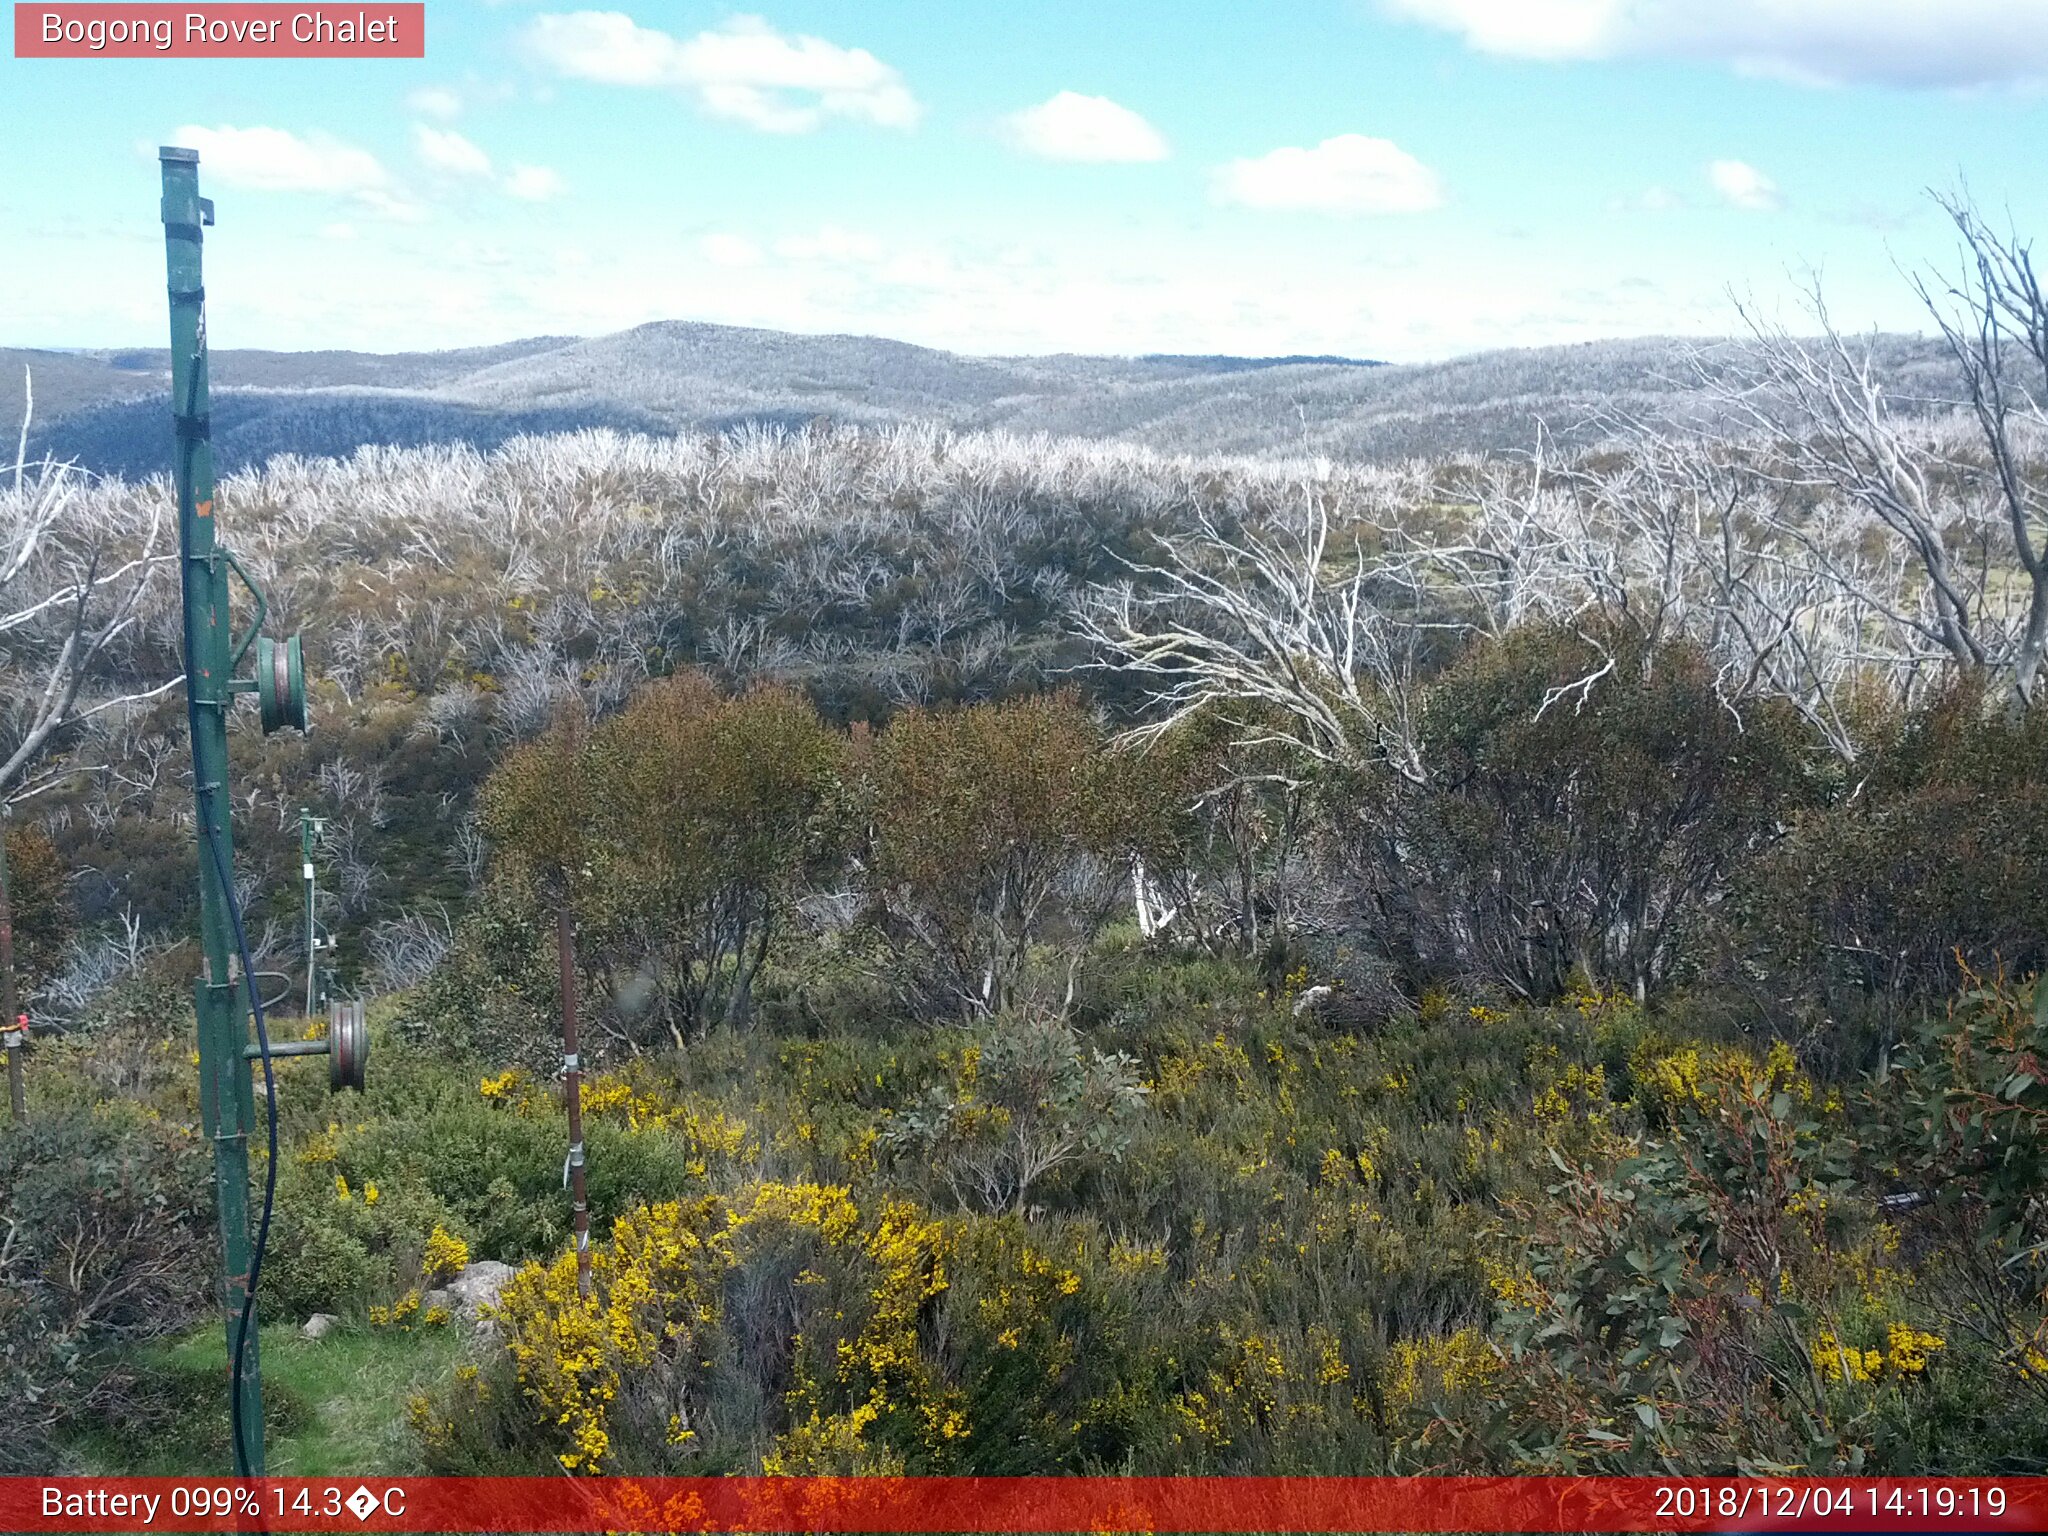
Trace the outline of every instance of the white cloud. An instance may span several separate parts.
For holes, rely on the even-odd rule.
[[[1335,213],[1404,213],[1434,209],[1444,200],[1437,174],[1388,139],[1346,133],[1323,141],[1313,148],[1283,147],[1258,157],[1233,160],[1215,172],[1215,193],[1220,200],[1256,208],[1308,210]]]
[[[390,180],[383,166],[372,153],[323,134],[300,136],[276,127],[186,126],[179,127],[170,142],[198,150],[206,174],[226,185],[262,191],[300,191],[366,195],[383,190]]]
[[[1687,206],[1686,199],[1663,185],[1652,185],[1636,193],[1616,198],[1611,206],[1618,211],[1659,213],[1680,210]]]
[[[539,16],[524,35],[529,53],[564,76],[620,86],[679,89],[691,95],[705,112],[768,132],[804,133],[835,117],[893,127],[910,127],[917,121],[921,110],[896,71],[864,49],[842,47],[813,36],[781,34],[759,17],[740,16],[686,39],[639,25],[620,11],[582,11]]]
[[[1817,84],[1869,82],[1915,87],[1959,86],[2048,77],[2048,0],[1382,0],[1389,12],[1459,33],[1472,47],[1486,52],[1553,60],[1665,55],[1720,63],[1744,73]]]
[[[1776,211],[1783,207],[1783,198],[1775,182],[1755,167],[1740,160],[1725,159],[1712,162],[1707,169],[1707,177],[1714,190],[1725,200],[1736,207],[1754,211]]]
[[[425,87],[414,91],[406,98],[408,107],[416,114],[443,120],[451,120],[459,116],[463,108],[462,97],[452,89],[444,87]]]
[[[404,224],[424,223],[428,217],[427,209],[403,193],[394,194],[379,188],[368,188],[357,194],[357,199],[368,211],[389,222]]]
[[[1045,102],[1010,115],[1004,121],[1005,134],[1018,148],[1048,159],[1084,162],[1147,162],[1167,159],[1170,151],[1164,136],[1140,114],[1105,97],[1061,91]]]
[[[414,127],[414,144],[419,158],[430,167],[454,175],[478,177],[490,177],[493,169],[489,156],[471,140],[455,130],[437,129],[421,124]]]
[[[548,167],[517,163],[500,179],[488,153],[461,133],[420,124],[414,126],[414,144],[420,159],[431,168],[455,176],[496,181],[505,193],[521,200],[539,202],[551,200],[567,189],[561,174]]]
[[[786,260],[846,263],[875,262],[884,254],[882,243],[873,236],[834,225],[824,225],[813,234],[783,238],[775,243],[775,253]]]
[[[757,266],[762,262],[762,251],[754,241],[737,234],[718,232],[704,236],[697,244],[702,256],[714,266],[735,269]]]
[[[1612,51],[1627,0],[1384,0],[1390,12],[1461,33],[1471,46],[1485,52],[1550,59],[1597,57]]]
[[[528,201],[539,202],[551,200],[566,190],[566,185],[559,173],[547,167],[520,164],[514,166],[503,182],[504,190],[513,197]]]

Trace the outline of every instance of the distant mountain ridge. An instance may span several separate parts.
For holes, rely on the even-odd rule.
[[[1386,366],[1383,361],[1327,354],[1250,357],[1225,354],[1183,354],[1149,353],[1139,355],[1138,361],[1150,364],[1180,365],[1213,372],[1236,372],[1291,365],[1322,364],[1362,367]]]
[[[1682,404],[1691,394],[1688,342],[1662,337],[1483,353],[1432,364],[1391,364],[1331,355],[1248,357],[1204,355],[974,357],[875,337],[800,334],[688,322],[655,322],[606,336],[529,338],[495,346],[426,353],[215,351],[215,455],[225,470],[286,453],[343,457],[362,445],[464,442],[486,448],[517,434],[601,427],[655,433],[820,421],[877,427],[906,421],[1131,442],[1170,452],[1229,453],[1315,452],[1341,458],[1374,459],[1529,448],[1541,430],[1567,441],[1598,411]],[[143,478],[167,464],[168,352],[147,348],[61,352],[0,349],[0,441],[12,443],[20,427],[20,370],[35,371],[34,446],[103,473]],[[1887,366],[1911,376],[1941,366],[1932,345],[1916,338],[1886,338]]]

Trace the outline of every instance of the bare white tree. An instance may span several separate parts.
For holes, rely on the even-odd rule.
[[[439,964],[453,944],[453,924],[448,911],[437,903],[432,911],[421,909],[403,912],[372,927],[367,942],[370,976],[374,989],[379,992],[399,991],[420,984]]]
[[[24,799],[54,781],[35,770],[61,732],[93,717],[139,704],[179,686],[179,676],[140,688],[118,673],[128,641],[134,639],[160,558],[156,550],[163,517],[156,497],[144,498],[141,527],[119,515],[137,510],[136,501],[83,495],[83,476],[74,465],[48,460],[32,465],[27,460],[28,424],[26,411],[11,484],[0,491],[0,800]]]
[[[1129,579],[1099,592],[1076,612],[1079,628],[1108,664],[1141,681],[1149,692],[1154,717],[1143,733],[1159,733],[1205,710],[1228,722],[1240,747],[1286,746],[1321,764],[1349,768],[1382,762],[1413,782],[1423,777],[1412,712],[1420,659],[1418,624],[1393,612],[1403,594],[1384,580],[1394,569],[1369,554],[1362,525],[1341,536],[1334,556],[1329,498],[1311,483],[1303,516],[1290,526],[1249,527],[1234,537],[1223,532],[1205,509],[1193,510],[1193,532],[1160,536],[1161,558],[1132,564]]]
[[[2048,651],[2048,301],[2035,268],[2030,243],[1992,229],[1964,196],[1936,196],[1963,241],[1962,273],[1938,290],[1924,276],[1915,284],[1960,369],[1970,410],[1978,427],[1985,454],[1984,473],[2003,518],[2009,543],[2002,552],[2015,564],[2014,622],[2008,636],[2011,691],[2022,707],[2037,701],[2044,651]]]
[[[1748,470],[1764,480],[1806,494],[1780,498],[1768,527],[1786,568],[1830,587],[1854,616],[1856,648],[1871,668],[1900,692],[1930,664],[2001,683],[2022,706],[2034,696],[2048,631],[2048,552],[2041,546],[2048,505],[2040,397],[2019,375],[2033,335],[2048,354],[2048,322],[2024,247],[1994,239],[1966,206],[1950,207],[1976,262],[1971,272],[1938,294],[1923,281],[1919,287],[1961,367],[1965,401],[1907,399],[1882,376],[1872,339],[1851,340],[1834,324],[1817,283],[1806,292],[1806,314],[1819,333],[1810,340],[1744,306],[1751,336],[1739,359],[1720,376],[1721,398],[1749,436]],[[1956,433],[1950,416],[1958,404],[1971,411],[1978,431]]]

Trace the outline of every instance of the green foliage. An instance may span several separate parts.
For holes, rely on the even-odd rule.
[[[1088,1048],[1065,1020],[1028,1012],[1021,1016],[999,1016],[974,1032],[956,1058],[951,1082],[936,1086],[898,1115],[882,1138],[886,1146],[937,1172],[961,1205],[993,1212],[1024,1211],[1035,1184],[1069,1165],[1120,1161],[1128,1150],[1149,1089],[1137,1078],[1135,1057]]]
[[[518,1063],[537,1070],[560,1061],[560,1021],[553,917],[532,883],[502,869],[489,877],[457,927],[448,953],[407,1005],[409,1031],[449,1054],[501,1066]]]
[[[84,1110],[38,1100],[32,1121],[0,1129],[0,1377],[9,1407],[9,1433],[0,1440],[0,1472],[49,1471],[58,1459],[53,1437],[66,1426],[126,1402],[126,1384],[113,1359],[117,1346],[179,1328],[205,1305],[214,1249],[200,1214],[207,1202],[209,1172],[204,1148],[187,1128],[171,1124],[145,1106],[108,1102]]]
[[[685,672],[644,689],[628,708],[594,728],[568,721],[511,754],[485,787],[483,824],[498,848],[494,900],[458,943],[460,982],[438,982],[427,1006],[469,1043],[516,1054],[520,1023],[539,1007],[543,913],[564,904],[574,913],[579,971],[593,985],[611,1040],[630,1049],[695,1038],[715,1023],[737,1023],[752,1016],[755,984],[800,895],[844,852],[844,743],[798,694],[769,686],[729,699],[701,674]],[[524,987],[531,1005],[487,1001],[492,977]]]
[[[411,1471],[419,1462],[402,1407],[416,1389],[458,1370],[465,1343],[456,1328],[397,1330],[341,1325],[319,1340],[306,1339],[295,1321],[261,1329],[267,1465],[274,1474],[305,1477],[360,1477]],[[226,1343],[219,1323],[209,1323],[172,1344],[156,1343],[132,1353],[123,1364],[133,1384],[133,1403],[72,1438],[82,1472],[95,1475],[177,1476],[228,1465],[229,1428],[225,1393]]]
[[[204,1329],[202,1346],[165,1349],[161,1343],[134,1352],[123,1364],[123,1391],[77,1439],[88,1460],[116,1459],[125,1468],[159,1467],[169,1476],[203,1467],[232,1465],[232,1427],[225,1390],[226,1347],[218,1324]],[[285,1374],[275,1369],[270,1338],[262,1339],[266,1450],[303,1430],[309,1417],[308,1406]]]
[[[1896,1158],[1881,1171],[1915,1190],[1931,1191],[1938,1211],[1970,1232],[1973,1254],[1989,1262],[1992,1296],[2007,1299],[2048,1296],[2048,1211],[2041,1200],[2048,1183],[2048,986],[2039,979],[2020,987],[1972,978],[1973,984],[1890,1060],[1879,1078],[1874,1101],[1891,1133],[1881,1145]]]
[[[1887,1027],[1958,985],[1958,961],[1975,970],[2027,974],[2048,965],[2048,709],[2014,715],[1960,689],[1919,714],[1891,720],[1837,803],[1800,815],[1782,846],[1757,861],[1742,880],[1734,928],[1743,962],[1813,1014],[1873,1009]]]
[[[912,710],[897,719],[874,743],[871,772],[874,876],[884,921],[899,950],[915,964],[925,997],[942,1007],[993,1013],[1019,1000],[1036,945],[1057,942],[1074,956],[1096,932],[1125,883],[1124,862],[1159,816],[1148,808],[1158,803],[1140,760],[1105,752],[1100,728],[1076,696],[1064,692],[957,710]]]
[[[1483,1395],[1482,1413],[1439,1415],[1400,1451],[1407,1464],[1552,1472],[1757,1472],[1965,1474],[2036,1468],[2048,1410],[2048,1298],[2033,1211],[2039,1177],[2024,1100],[2038,1043],[2030,997],[1991,988],[1927,1030],[1928,1051],[1851,1103],[1816,1088],[1781,1044],[1761,1058],[1730,1047],[1646,1048],[1637,1064],[1638,1091],[1658,1102],[1664,1132],[1575,1161],[1551,1154],[1559,1176],[1541,1194],[1513,1199],[1492,1279],[1500,1304],[1494,1332],[1504,1365]],[[1899,1178],[1937,1180],[1945,1192],[1924,1208],[1886,1209],[1877,1197]],[[2010,1138],[2018,1146],[2008,1184],[2004,1157],[1973,1156]]]
[[[1974,845],[1921,920],[1962,922],[1967,878],[1994,893],[1967,952],[2025,939],[2029,725],[1929,717],[1876,743],[1862,790],[1822,809],[1803,734],[1779,712],[1724,703],[1699,655],[1619,638],[1532,632],[1468,653],[1425,694],[1423,784],[1271,779],[1197,720],[1137,753],[1113,746],[1076,696],[908,713],[878,732],[837,733],[799,695],[673,677],[608,719],[549,733],[507,758],[484,798],[497,858],[430,982],[377,1012],[370,1093],[332,1103],[312,1062],[280,1071],[280,1205],[265,1284],[272,1315],[336,1310],[398,1334],[434,1240],[528,1267],[506,1332],[484,1334],[406,1413],[417,1461],[440,1470],[801,1471],[2037,1471],[2048,1430],[2043,1021],[2030,990],[1976,980],[1859,1094],[1842,1081],[1844,1032],[1749,1046],[1761,991],[1807,962],[1753,945],[1766,873],[1877,806],[1947,805],[1928,828],[1968,825],[1967,793],[2008,805],[2011,868]],[[89,1033],[36,1050],[36,1113],[82,1150],[1,1164],[0,1217],[35,1201],[106,1224],[145,1201],[178,1247],[118,1253],[153,1298],[146,1315],[70,1329],[57,1291],[5,1287],[0,1318],[20,1390],[98,1405],[152,1444],[183,1387],[123,1409],[114,1350],[203,1300],[209,1201],[181,1001],[169,966],[109,993]],[[580,1297],[568,1242],[553,943],[560,899],[576,904],[594,1050],[626,1058],[587,1077],[583,1111],[598,1287]],[[1186,913],[1161,934],[1108,924],[1142,860],[1157,904]],[[1866,865],[1849,860],[1773,894],[1839,913]],[[1714,927],[1755,970],[1675,993]],[[1384,991],[1386,951],[1406,958],[1411,992]],[[1327,881],[1341,862],[1367,905]]]
[[[1660,1088],[1671,1134],[1589,1165],[1551,1154],[1561,1180],[1509,1210],[1522,1232],[1522,1250],[1496,1281],[1504,1304],[1498,1330],[1509,1368],[1497,1378],[1491,1421],[1470,1435],[1439,1425],[1439,1440],[1503,1449],[1527,1470],[1618,1473],[1691,1467],[1783,1469],[1831,1457],[1823,1438],[1799,1327],[1810,1314],[1792,1298],[1828,1293],[1830,1205],[1851,1193],[1839,1123],[1830,1131],[1807,1083],[1782,1049],[1761,1063],[1739,1052],[1688,1050],[1651,1062],[1643,1077]]]
[[[1723,698],[1713,661],[1685,643],[1653,644],[1625,629],[1590,640],[1572,631],[1527,629],[1474,649],[1426,691],[1420,727],[1421,786],[1393,778],[1369,790],[1356,829],[1357,863],[1389,943],[1424,976],[1483,978],[1538,999],[1560,996],[1574,974],[1615,979],[1640,992],[1675,976],[1741,860],[1769,844],[1782,818],[1808,795],[1813,748],[1788,707]]]
[[[382,1048],[370,1095],[354,1121],[323,1120],[317,1106],[295,1117],[296,1149],[280,1170],[279,1212],[265,1287],[288,1314],[301,1317],[316,1310],[356,1314],[430,1280],[422,1262],[429,1238],[437,1228],[466,1241],[474,1257],[516,1262],[547,1253],[567,1238],[570,1222],[561,1179],[568,1124],[557,1095],[542,1092],[520,1071],[489,1073],[475,1062],[401,1045]],[[679,1192],[691,1185],[689,1146],[663,1127],[628,1125],[595,1110],[586,1116],[587,1188],[597,1235],[634,1202]]]
[[[55,971],[75,922],[63,859],[48,835],[34,826],[8,824],[4,831],[8,886],[13,932],[13,954],[17,995],[24,999]]]
[[[1695,1039],[1680,1016],[1581,986],[1556,1007],[1504,1006],[1431,992],[1413,1013],[1361,1034],[1304,1017],[1244,962],[1122,948],[1090,967],[1071,1024],[1007,1015],[962,1032],[851,1022],[821,1035],[731,1029],[587,1081],[586,1122],[599,1288],[578,1300],[559,1168],[567,1128],[549,1082],[391,1037],[408,1007],[376,1010],[379,1069],[362,1101],[329,1101],[315,1072],[281,1073],[282,1198],[266,1282],[270,1315],[402,1316],[435,1227],[486,1257],[533,1261],[515,1333],[480,1337],[462,1370],[448,1353],[405,1413],[385,1384],[384,1420],[407,1419],[414,1442],[393,1464],[528,1473],[601,1444],[600,1465],[629,1472],[797,1470],[1347,1472],[1394,1470],[2027,1470],[2048,1424],[2048,1298],[2027,1256],[2039,1241],[2032,1071],[2043,1043],[2030,992],[1992,987],[1964,1000],[1862,1095],[1815,1084],[1781,1044],[1764,1053]],[[183,1054],[127,1048],[115,1075],[166,1112],[64,1110],[66,1125],[173,1126],[188,1109]],[[80,1375],[151,1444],[163,1415],[140,1361],[100,1353]],[[203,1146],[178,1130],[190,1176],[173,1196],[181,1255],[210,1260]],[[43,1054],[37,1092],[52,1114],[101,1092],[82,1042]],[[1957,1194],[1900,1215],[1877,1197],[1952,1172]],[[1019,1188],[1020,1158],[1064,1145],[1075,1155]]]
[[[587,849],[592,817],[593,767],[588,724],[572,711],[543,734],[508,753],[479,794],[481,827],[496,846],[540,890],[549,905],[576,901],[588,886]]]
[[[591,879],[578,907],[581,958],[612,1005],[617,1024],[636,1042],[666,1036],[683,1042],[718,1022],[738,1023],[752,1015],[754,981],[809,883],[833,868],[844,846],[843,739],[823,726],[809,702],[785,688],[765,687],[726,699],[702,675],[682,674],[652,686],[600,728],[592,749]]]
[[[360,1315],[370,1304],[403,1292],[422,1277],[422,1257],[429,1234],[438,1226],[461,1227],[456,1216],[435,1192],[411,1178],[361,1176],[356,1182],[336,1170],[343,1165],[338,1147],[332,1161],[326,1156],[334,1141],[317,1139],[280,1173],[272,1252],[266,1263],[266,1286],[272,1305],[287,1317],[303,1318],[317,1311]],[[358,1167],[379,1160],[368,1155],[349,1158]]]

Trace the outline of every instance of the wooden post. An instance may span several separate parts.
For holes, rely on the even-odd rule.
[[[26,1029],[19,1011],[14,963],[11,891],[11,875],[6,855],[5,838],[6,824],[0,821],[0,1039],[4,1039],[12,1120],[19,1125],[27,1120],[23,1057],[26,1045]]]

